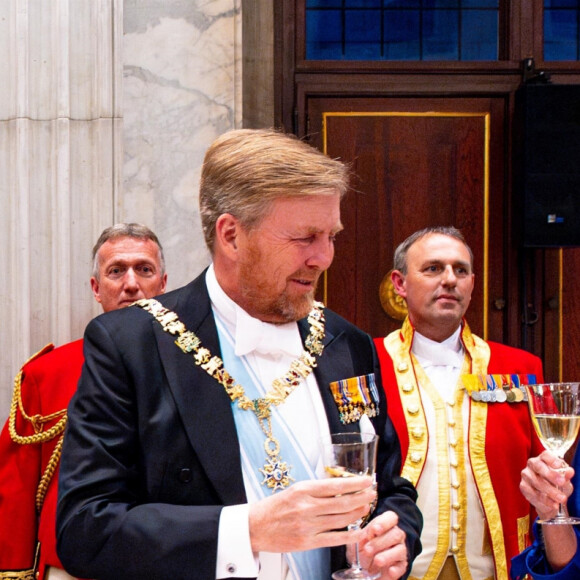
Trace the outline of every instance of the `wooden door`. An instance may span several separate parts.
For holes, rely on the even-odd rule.
[[[468,315],[471,330],[482,337],[502,341],[511,300],[504,282],[504,273],[509,254],[503,242],[508,235],[504,212],[504,120],[505,102],[503,98],[344,98],[312,97],[307,100],[308,134],[310,141],[330,155],[351,163],[353,171],[353,190],[342,203],[342,219],[345,229],[337,238],[335,259],[326,276],[320,295],[327,305],[374,336],[382,336],[400,326],[400,304],[383,307],[390,294],[389,285],[382,282],[392,268],[393,249],[409,235],[420,228],[435,225],[453,225],[463,232],[474,253],[476,285]]]

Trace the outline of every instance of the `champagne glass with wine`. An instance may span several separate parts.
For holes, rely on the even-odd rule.
[[[357,475],[364,475],[375,476],[378,436],[374,434],[350,432],[330,434],[330,441],[324,445],[324,453],[325,471],[329,477],[351,477]],[[374,580],[380,577],[380,574],[374,574],[364,570],[360,564],[358,542],[355,546],[355,558],[348,569],[337,571],[332,574],[333,580]],[[349,530],[360,529],[369,519],[374,507],[373,505],[366,516],[354,522],[348,526]]]
[[[564,459],[565,453],[573,444],[577,437],[580,425],[580,383],[550,383],[546,384],[526,385],[530,413],[537,435],[546,449],[555,453],[562,461],[561,469],[565,469],[567,465]],[[580,524],[580,518],[567,515],[560,503],[557,515],[550,519],[538,521],[543,524]]]

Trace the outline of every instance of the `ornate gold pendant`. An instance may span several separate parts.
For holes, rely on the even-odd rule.
[[[261,483],[262,485],[266,484],[267,487],[272,489],[272,494],[279,489],[282,490],[288,487],[294,479],[290,474],[290,467],[284,462],[277,457],[269,457],[266,461],[263,468],[259,468],[259,471],[264,475],[264,479]]]
[[[159,302],[154,299],[141,299],[133,304],[151,313],[161,325],[164,331],[177,336],[175,343],[184,353],[192,353],[195,363],[203,369],[224,388],[232,401],[237,403],[240,409],[254,412],[266,437],[264,445],[268,458],[263,468],[258,469],[265,476],[260,485],[265,485],[273,491],[286,489],[294,479],[289,473],[291,467],[279,459],[279,443],[272,433],[270,405],[280,405],[303,380],[307,378],[317,364],[316,357],[322,354],[324,346],[322,342],[325,335],[323,304],[315,301],[308,317],[310,332],[305,341],[305,348],[300,357],[292,362],[289,370],[284,376],[274,380],[271,388],[265,397],[253,400],[246,396],[245,391],[223,367],[223,361],[201,345],[201,340],[180,321],[177,314],[167,309]]]

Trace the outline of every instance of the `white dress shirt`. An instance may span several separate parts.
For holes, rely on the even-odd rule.
[[[212,264],[207,272],[206,281],[213,311],[217,314],[235,340],[235,355],[246,356],[250,365],[263,384],[270,385],[274,379],[286,374],[292,361],[299,357],[304,349],[296,322],[277,325],[263,322],[252,317],[227,296],[218,284]],[[222,509],[219,528],[216,578],[245,577],[256,577],[260,580],[301,580],[294,578],[281,554],[264,553],[256,554],[251,551],[248,521],[248,504],[234,506],[226,506]],[[320,439],[330,433],[326,415],[314,374],[311,373],[303,383],[276,409],[282,416],[293,432],[317,473],[323,476],[324,470],[320,458]],[[244,474],[245,486],[249,504],[257,500]],[[222,388],[217,382],[215,388]]]

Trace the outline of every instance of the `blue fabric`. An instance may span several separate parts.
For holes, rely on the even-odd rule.
[[[249,483],[258,496],[265,497],[273,493],[261,481],[262,477],[258,471],[258,466],[263,466],[266,459],[264,444],[264,434],[254,412],[241,410],[236,404],[231,404],[234,416],[242,453],[242,464]],[[268,389],[261,384],[244,357],[236,357],[233,338],[227,331],[221,320],[216,315],[216,324],[220,341],[224,366],[244,389],[247,396],[252,399],[263,397]],[[291,474],[295,481],[300,481],[316,479],[315,467],[309,464],[292,433],[274,406],[271,406],[271,420],[272,430],[280,444],[281,457],[291,469]],[[330,551],[327,547],[299,552],[283,554],[294,578],[299,579],[329,578],[331,573]]]
[[[574,530],[577,536],[578,546],[575,556],[565,568],[558,572],[552,572],[546,559],[541,540],[541,525],[534,523],[534,544],[512,559],[510,575],[513,580],[523,580],[526,574],[530,574],[534,580],[576,580],[580,579],[580,526],[575,526]],[[574,491],[567,503],[570,514],[575,515],[580,515],[580,475],[580,453],[576,452],[572,465],[575,470],[575,474],[572,480]]]

